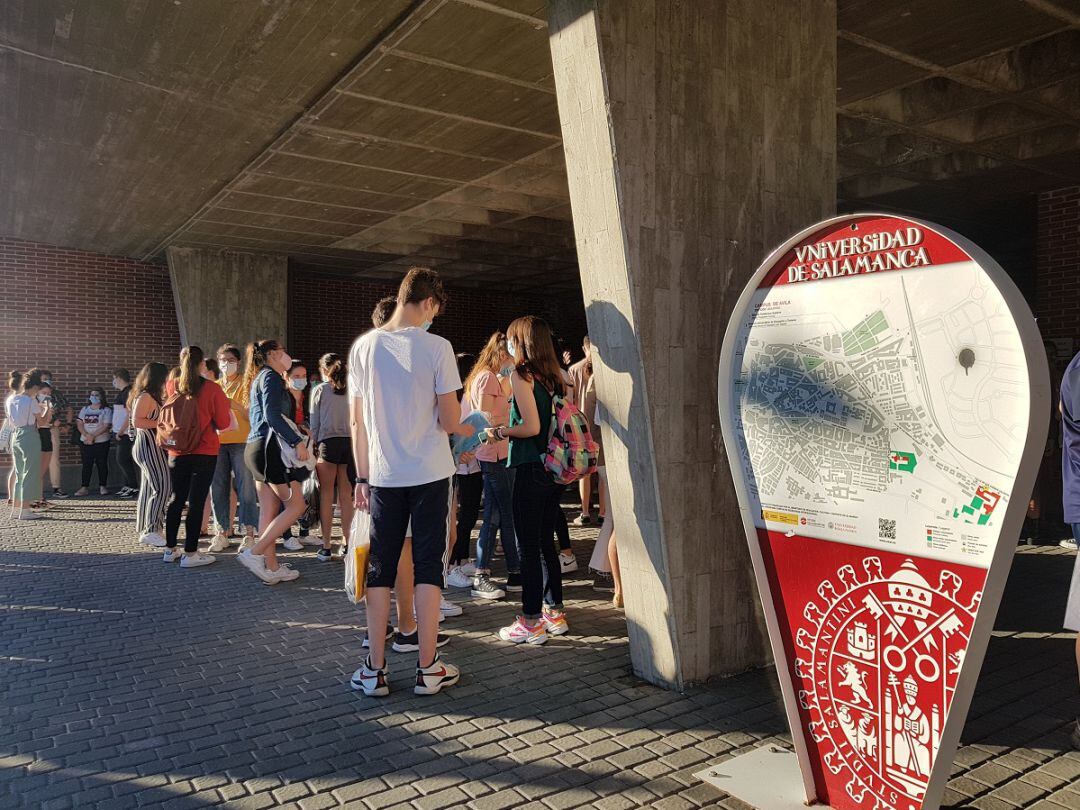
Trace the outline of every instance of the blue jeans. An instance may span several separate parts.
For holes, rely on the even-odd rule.
[[[258,527],[259,519],[257,497],[253,476],[244,462],[245,443],[221,444],[212,481],[212,503],[215,522],[228,534],[233,528],[230,524],[230,492],[234,487],[238,498],[237,517],[241,526]]]
[[[481,570],[490,570],[494,548],[496,527],[500,533],[508,572],[520,572],[520,564],[513,513],[513,491],[516,469],[505,467],[505,462],[494,462],[480,461],[483,478],[483,521],[478,539],[476,567]]]

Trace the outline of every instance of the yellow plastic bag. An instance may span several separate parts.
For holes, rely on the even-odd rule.
[[[351,523],[349,543],[345,557],[345,590],[349,600],[355,605],[364,598],[365,592],[367,566],[370,549],[370,538],[371,522],[370,513],[356,509]]]

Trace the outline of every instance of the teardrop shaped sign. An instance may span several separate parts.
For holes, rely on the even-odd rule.
[[[807,798],[842,809],[910,810],[938,807],[983,658],[1045,443],[1049,413],[1049,379],[1042,341],[1030,311],[1013,282],[987,254],[957,234],[927,222],[884,214],[857,214],[830,219],[801,232],[775,251],[754,275],[735,307],[723,346],[719,377],[721,423]]]

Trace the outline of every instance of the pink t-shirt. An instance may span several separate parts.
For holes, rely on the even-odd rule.
[[[490,422],[492,426],[509,424],[509,399],[504,392],[497,375],[489,371],[484,371],[474,381],[468,396],[474,409],[480,410],[484,395],[495,396],[495,402],[490,413]],[[477,460],[488,462],[504,461],[508,455],[508,439],[501,442],[481,444],[476,453]]]

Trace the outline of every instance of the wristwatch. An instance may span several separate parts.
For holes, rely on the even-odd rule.
[[[357,483],[366,485],[369,483],[367,478],[357,478]]]

